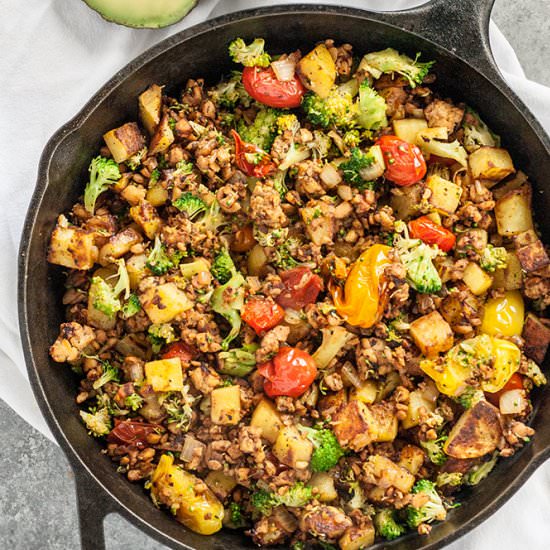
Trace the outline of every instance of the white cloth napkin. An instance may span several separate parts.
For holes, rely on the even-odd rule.
[[[76,114],[92,94],[122,66],[156,42],[182,29],[222,13],[273,3],[263,0],[203,0],[184,21],[163,30],[133,30],[107,23],[78,0],[28,0],[24,2],[0,0],[0,83],[0,126],[1,130],[0,163],[0,248],[3,257],[0,270],[0,397],[28,422],[53,441],[53,437],[40,413],[29,384],[18,333],[16,285],[17,252],[26,209],[33,191],[40,154],[47,140],[56,129]],[[504,549],[528,548],[538,550],[550,548],[550,463],[540,468],[514,498],[480,528],[451,546],[453,550],[493,548],[497,542]],[[512,87],[529,106],[545,127],[550,131],[550,89],[526,79],[514,51],[496,26],[491,24],[491,43],[496,60],[504,76]],[[325,3],[380,10],[381,0],[345,1],[325,0]],[[388,9],[402,9],[424,3],[417,0],[395,0],[384,2]],[[278,0],[278,4],[291,3],[287,0]]]

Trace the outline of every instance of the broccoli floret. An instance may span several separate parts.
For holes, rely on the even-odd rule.
[[[421,441],[420,444],[427,454],[431,462],[436,465],[440,466],[444,464],[448,458],[443,449],[443,446],[447,438],[447,435],[443,435],[438,438],[434,440]]]
[[[214,260],[210,270],[212,274],[220,283],[224,284],[230,279],[232,275],[232,271],[234,268],[234,264],[230,254],[227,249],[222,249],[216,256]]]
[[[296,507],[296,508],[305,506],[312,498],[312,487],[303,485],[303,482],[297,482],[292,486],[282,495],[276,495],[276,500],[278,504],[290,507]]]
[[[124,403],[125,401],[125,406],[129,408],[130,410],[135,412],[136,411],[140,409],[143,404],[143,399],[140,395],[136,393],[132,393],[132,394],[126,397]]]
[[[410,324],[403,320],[403,316],[400,314],[395,318],[387,324],[387,328],[388,336],[386,337],[386,341],[391,342],[402,343],[402,338],[401,333],[406,331],[410,329]]]
[[[240,504],[235,502],[231,502],[228,507],[229,517],[229,527],[237,529],[246,526],[246,519],[243,513],[242,508]]]
[[[396,521],[396,516],[395,511],[389,508],[385,508],[378,511],[374,517],[374,523],[377,534],[388,540],[393,540],[405,533],[406,529]]]
[[[343,326],[335,326],[321,329],[322,335],[322,340],[321,344],[313,354],[312,356],[319,370],[328,368],[333,360],[345,347],[350,340],[354,338],[354,334],[348,331]]]
[[[466,473],[465,478],[465,483],[468,485],[477,485],[484,479],[488,476],[495,466],[498,460],[498,453],[495,453],[489,460],[479,465],[475,466]]]
[[[297,116],[294,114],[287,113],[280,115],[277,119],[277,124],[276,122],[278,133],[282,133],[287,130],[295,133],[300,126]]]
[[[106,436],[111,430],[112,427],[110,414],[107,408],[104,407],[99,409],[92,408],[89,412],[80,411],[80,415],[89,431],[88,433],[96,437]]]
[[[362,169],[367,168],[373,164],[374,160],[371,154],[366,154],[356,147],[351,150],[351,157],[346,161],[341,163],[339,167],[343,172],[344,178],[348,183],[359,184],[364,181],[360,173]]]
[[[213,311],[224,317],[228,321],[231,326],[231,330],[222,343],[222,350],[227,351],[231,341],[237,337],[240,331],[242,321],[239,313],[244,304],[244,290],[245,280],[241,273],[237,271],[236,267],[229,256],[230,263],[228,266],[230,274],[230,279],[225,283],[216,288],[212,294],[210,302]]]
[[[358,106],[354,101],[354,90],[350,89],[350,86],[342,85],[333,88],[326,98],[322,98],[310,91],[304,95],[301,105],[309,121],[313,124],[326,128],[335,126],[341,129],[351,129],[356,123],[356,116],[358,112]]]
[[[199,258],[189,263],[184,263],[179,266],[182,277],[186,279],[189,279],[200,272],[209,271],[210,267],[207,261],[203,258]]]
[[[175,266],[171,259],[167,254],[164,246],[157,235],[155,238],[155,243],[146,261],[146,265],[152,273],[158,276],[162,275]]]
[[[280,194],[281,199],[285,199],[286,195],[288,191],[288,188],[285,182],[287,172],[278,170],[272,177],[273,186],[275,190]]]
[[[374,78],[378,79],[384,73],[395,73],[400,75],[407,79],[413,89],[416,85],[421,84],[427,74],[435,61],[425,62],[419,62],[420,53],[418,53],[414,60],[406,55],[402,54],[391,48],[380,51],[368,53],[363,58],[360,64],[359,69],[367,70]]]
[[[264,247],[277,247],[283,244],[286,240],[288,236],[288,228],[279,228],[269,231],[265,233],[261,231],[255,225],[252,233],[254,233],[254,237],[259,244]]]
[[[269,151],[277,134],[277,122],[280,115],[280,111],[270,108],[264,108],[259,110],[252,124],[248,125],[245,123],[244,119],[240,119],[237,128],[237,130],[243,141],[253,144],[265,151]]]
[[[125,162],[129,169],[133,171],[137,170],[137,169],[141,164],[147,153],[147,147],[143,147],[142,149],[133,155],[128,159]]]
[[[113,159],[98,156],[92,160],[89,166],[90,178],[85,188],[84,195],[84,205],[86,210],[93,215],[96,202],[100,194],[107,190],[109,186],[118,181],[121,177],[118,165]]]
[[[196,223],[208,231],[215,232],[226,222],[225,218],[222,212],[218,200],[213,200],[211,204],[207,208],[205,213]]]
[[[233,61],[241,64],[247,67],[251,67],[256,66],[265,67],[269,66],[271,59],[268,53],[264,52],[265,41],[261,38],[257,38],[249,45],[246,44],[242,38],[236,38],[229,44],[229,53]]]
[[[167,422],[176,424],[178,428],[183,431],[187,431],[193,414],[192,407],[195,398],[188,393],[189,387],[184,385],[184,389],[180,392],[172,392],[166,395],[162,401],[162,406],[168,415]]]
[[[360,143],[363,139],[363,137],[358,129],[352,129],[345,132],[342,138],[344,144],[349,147],[352,148],[358,147]]]
[[[313,159],[317,160],[321,160],[327,157],[329,153],[332,143],[331,139],[328,135],[323,132],[319,130],[313,130],[313,141],[308,142],[307,146],[311,149]]]
[[[218,355],[219,364],[218,369],[221,373],[232,376],[243,377],[249,374],[254,368],[256,365],[255,351],[259,348],[258,344],[250,343],[252,344],[244,344],[242,347],[220,352]]]
[[[416,482],[412,490],[413,495],[421,493],[427,496],[429,500],[425,504],[418,508],[411,505],[407,507],[407,523],[411,528],[415,528],[422,523],[430,523],[437,520],[441,521],[446,518],[446,510],[441,498],[436,490],[433,482],[426,479],[422,479]]]
[[[345,453],[334,434],[331,430],[325,428],[321,429],[302,427],[300,429],[313,444],[314,448],[311,459],[310,466],[314,472],[322,472],[327,471],[334,467]]]
[[[124,318],[127,319],[138,313],[141,309],[141,304],[139,299],[136,294],[131,294],[127,301],[122,307],[122,313]]]
[[[172,342],[176,340],[175,333],[173,327],[169,324],[151,324],[148,329],[148,338],[151,343],[153,352],[158,353],[164,345]]]
[[[207,207],[203,200],[189,192],[185,192],[172,202],[172,205],[182,212],[184,212],[190,220],[192,220],[201,213],[206,211]]]
[[[100,377],[93,382],[93,389],[97,390],[109,382],[120,382],[120,375],[119,370],[117,367],[106,361],[100,361],[102,368],[102,373]]]
[[[292,256],[301,244],[295,237],[290,237],[274,249],[274,258],[273,263],[282,270],[288,270],[298,266],[301,263]]]
[[[361,84],[359,90],[359,97],[357,119],[358,124],[365,129],[370,130],[375,130],[388,125],[386,114],[386,103],[383,97],[378,94],[369,84],[368,80],[364,80]]]
[[[485,399],[483,391],[473,387],[467,387],[456,399],[457,402],[466,409],[470,409],[478,402]]]
[[[130,296],[130,286],[128,273],[123,259],[117,261],[118,266],[117,276],[118,280],[114,287],[105,280],[100,277],[93,277],[91,283],[90,292],[93,297],[93,304],[94,308],[100,311],[112,319],[122,307],[119,297],[124,292],[124,299],[128,300]]]
[[[191,162],[186,162],[185,160],[181,160],[176,163],[176,168],[173,173],[173,175],[188,175],[192,173],[193,167],[193,163]]]
[[[464,131],[464,136],[463,140],[464,146],[468,152],[472,152],[483,146],[498,147],[500,146],[500,137],[492,132],[488,127],[481,119],[476,111],[468,107],[467,106],[462,126]]]
[[[282,162],[279,164],[278,169],[281,171],[285,171],[296,164],[305,160],[309,157],[311,153],[310,149],[306,146],[292,142]]]
[[[414,239],[402,238],[397,235],[394,239],[394,246],[398,253],[400,260],[406,268],[408,280],[415,290],[421,293],[436,293],[440,291],[442,287],[442,282],[432,260],[439,254],[439,250],[424,243],[419,239]]]
[[[233,110],[239,103],[245,107],[249,107],[252,100],[246,91],[242,83],[242,73],[239,71],[233,71],[230,79],[222,81],[217,87],[210,91],[210,97],[218,106]]]
[[[463,482],[463,474],[459,472],[440,472],[437,476],[436,483],[437,487],[448,486],[455,487],[461,485]]]
[[[489,272],[493,272],[497,269],[504,269],[507,265],[507,250],[503,247],[495,247],[490,243],[483,251],[481,256],[480,265],[483,269]]]
[[[268,516],[271,512],[273,507],[276,506],[276,500],[273,493],[262,489],[260,489],[251,494],[250,499],[250,503],[255,512],[263,516]]]

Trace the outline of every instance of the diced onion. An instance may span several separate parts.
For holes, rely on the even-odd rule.
[[[320,173],[320,179],[322,180],[326,187],[330,189],[335,187],[342,182],[342,178],[335,166],[328,162],[323,168]]]
[[[189,462],[193,459],[194,450],[197,448],[204,447],[204,444],[199,441],[190,435],[186,435],[184,441],[183,447],[180,454],[180,459],[185,462]]]
[[[278,80],[285,81],[289,81],[293,79],[295,74],[296,63],[295,59],[290,55],[289,57],[272,62],[271,66]]]
[[[341,375],[345,383],[348,383],[348,385],[352,385],[357,388],[361,387],[362,383],[354,367],[350,363],[345,363],[341,370]]]
[[[527,408],[528,404],[526,397],[525,391],[521,389],[514,389],[506,392],[501,395],[499,403],[500,412],[503,414],[518,414],[523,412]]]

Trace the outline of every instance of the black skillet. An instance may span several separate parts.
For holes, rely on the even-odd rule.
[[[137,95],[151,83],[167,84],[170,92],[181,88],[188,77],[204,76],[213,83],[230,68],[226,46],[236,35],[246,39],[263,36],[272,52],[306,49],[317,41],[328,37],[352,43],[357,53],[391,46],[412,55],[421,50],[424,59],[436,59],[439,91],[478,109],[492,129],[503,137],[504,146],[511,151],[516,164],[529,175],[537,190],[534,204],[544,241],[550,242],[550,202],[545,186],[550,167],[550,141],[529,111],[504,82],[495,65],[490,51],[488,34],[489,18],[494,0],[434,0],[428,4],[405,12],[375,13],[355,9],[307,5],[281,6],[240,12],[214,19],[179,33],[159,43],[121,70],[48,143],[41,158],[37,183],[24,228],[19,259],[19,309],[20,327],[28,371],[36,398],[51,429],[72,464],[76,477],[82,549],[104,550],[103,519],[108,513],[118,512],[159,541],[171,547],[202,550],[252,548],[252,543],[236,532],[224,531],[208,538],[187,531],[166,513],[155,509],[144,490],[121,476],[107,457],[100,453],[101,445],[85,433],[74,400],[77,381],[69,369],[49,361],[48,350],[64,317],[61,302],[63,283],[62,271],[46,263],[47,245],[57,214],[70,208],[84,188],[89,160],[97,152],[104,132],[128,120],[136,120]],[[474,528],[506,502],[550,454],[550,388],[535,397],[535,414],[532,424],[537,431],[532,443],[511,459],[501,461],[488,481],[473,489],[462,506],[452,511],[447,522],[435,526],[428,538],[410,534],[392,543],[383,543],[384,548],[404,550],[440,548]]]

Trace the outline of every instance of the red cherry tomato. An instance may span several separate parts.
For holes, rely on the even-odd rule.
[[[190,346],[180,341],[177,341],[167,345],[162,355],[162,359],[180,358],[182,364],[187,363],[193,359],[198,353]]]
[[[281,347],[274,358],[258,367],[258,372],[265,378],[264,385],[264,390],[267,395],[271,397],[280,396],[287,396],[296,398],[302,395],[309,387],[315,379],[317,372],[317,368],[314,359],[306,352],[297,348],[287,347]]]
[[[284,284],[284,288],[276,299],[277,303],[285,308],[290,308],[298,310],[309,304],[314,303],[323,286],[321,278],[306,267],[297,267],[281,273],[280,276]]]
[[[274,327],[282,321],[285,314],[284,309],[271,298],[258,297],[254,296],[247,300],[241,313],[241,318],[259,334]]]
[[[423,178],[427,170],[425,160],[419,148],[415,145],[411,144],[392,135],[384,135],[376,143],[381,147],[386,167],[385,178],[400,186],[408,186],[417,182]]]
[[[278,108],[297,108],[301,103],[302,97],[305,93],[305,89],[300,80],[295,76],[289,81],[278,80],[271,66],[267,68],[253,67],[246,67],[243,69],[242,80],[245,89],[250,96],[259,102],[271,107]]]
[[[118,421],[117,419],[115,427],[107,436],[107,441],[110,443],[115,443],[125,445],[132,445],[140,448],[148,446],[147,437],[149,435],[156,432],[160,427],[159,425],[133,421]]]
[[[236,163],[240,170],[244,172],[246,175],[261,178],[265,177],[271,173],[276,169],[276,165],[271,160],[267,153],[255,145],[244,142],[240,136],[235,130],[230,130],[235,142],[235,157]]]
[[[411,237],[416,239],[420,239],[425,243],[431,245],[436,245],[443,251],[448,252],[454,247],[456,240],[456,236],[449,230],[436,223],[426,216],[423,216],[419,218],[411,221],[408,224]]]
[[[515,372],[511,377],[502,389],[494,393],[490,393],[486,392],[485,396],[488,401],[497,407],[499,406],[500,398],[502,395],[508,391],[516,389],[523,389],[523,376]]]

